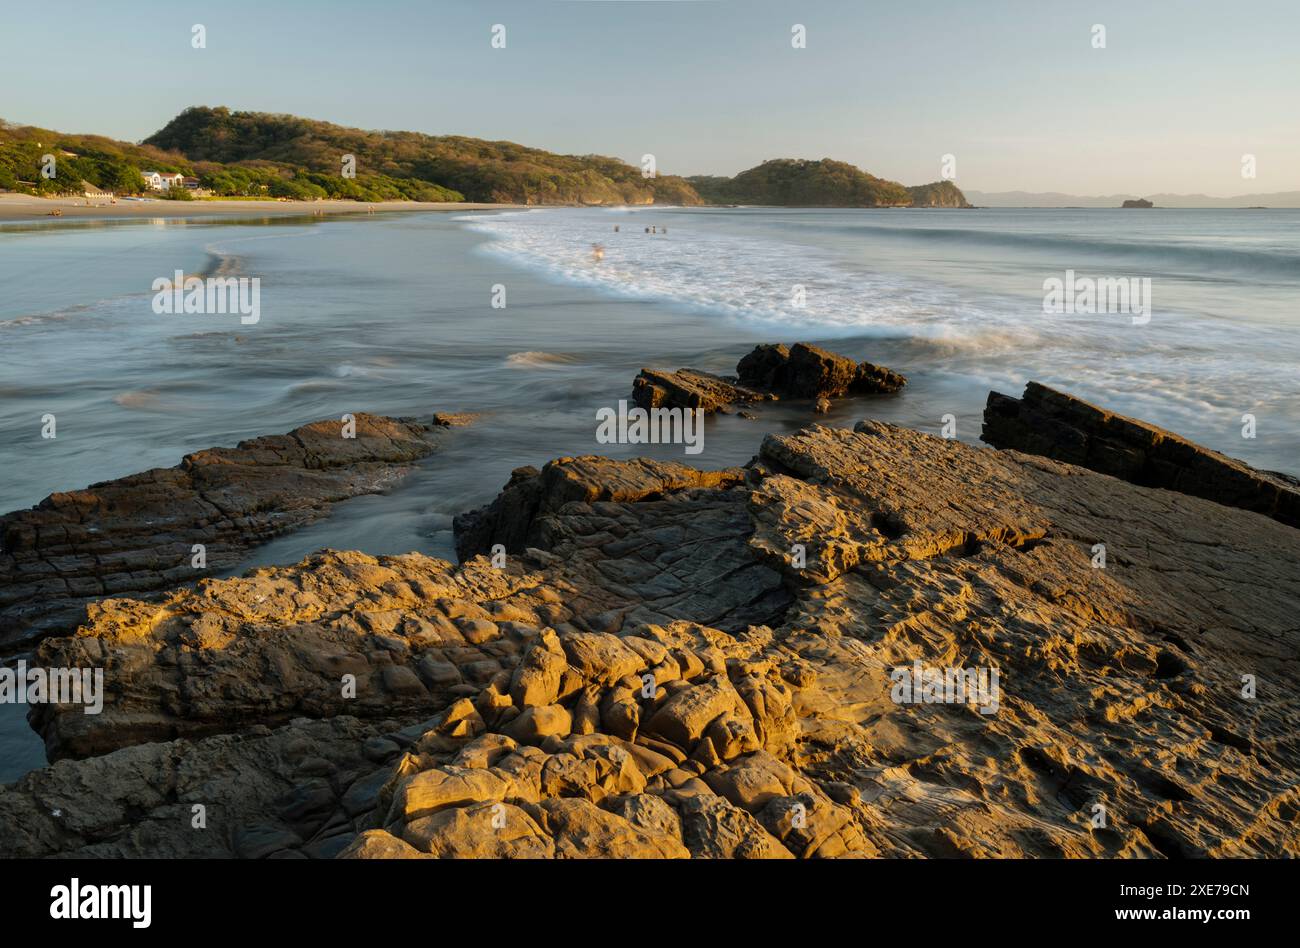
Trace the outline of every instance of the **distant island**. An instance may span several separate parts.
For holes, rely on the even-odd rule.
[[[1152,201],[1143,199],[1128,199],[1123,201],[1121,208],[1152,208],[1155,206]]]
[[[981,207],[1014,208],[1115,208],[1137,196],[1131,194],[1083,195],[1058,192],[1038,192],[1016,191],[986,192],[968,189],[965,193],[971,203]],[[1175,208],[1229,209],[1248,208],[1300,208],[1300,191],[1249,193],[1226,197],[1218,197],[1201,194],[1156,193],[1146,195],[1145,199],[1162,209]]]
[[[831,160],[776,159],[731,177],[643,175],[641,168],[611,157],[561,155],[509,142],[401,131],[366,131],[290,115],[234,111],[224,107],[191,107],[139,144],[0,122],[0,189],[40,195],[120,196],[152,193],[168,199],[227,198],[338,199],[364,201],[472,202],[535,205],[674,205],[739,204],[834,207],[969,207],[964,195],[950,180],[910,187],[871,175],[847,163]],[[58,173],[49,179],[40,172],[45,155],[54,154]],[[344,167],[344,155],[355,159],[354,169]]]

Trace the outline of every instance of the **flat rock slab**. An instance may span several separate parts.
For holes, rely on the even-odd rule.
[[[358,495],[383,491],[399,479],[411,463],[434,451],[436,426],[363,413],[355,415],[355,437],[345,437],[342,421],[323,420],[281,435],[259,437],[230,448],[215,448],[187,455],[179,465],[95,484],[83,490],[52,494],[35,507],[0,516],[0,647],[16,645],[48,633],[73,629],[83,618],[86,604],[102,597],[170,588],[236,564],[252,547],[326,516],[331,504]],[[195,544],[203,544],[206,567],[194,567]]]
[[[1154,425],[1113,413],[1075,397],[1030,381],[1020,399],[991,391],[985,411],[981,439],[994,446],[1036,454],[1075,464],[1137,484],[1182,492],[1230,506],[1257,512],[1300,528],[1300,480],[1287,475],[1255,470],[1245,463],[1210,450]]]
[[[642,370],[633,383],[633,400],[637,406],[647,409],[664,408],[683,408],[701,411],[706,414],[731,411],[735,406],[774,400],[776,395],[739,385],[735,377],[728,378],[690,369],[680,369],[674,373],[646,368]]]

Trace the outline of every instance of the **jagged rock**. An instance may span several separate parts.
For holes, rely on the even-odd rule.
[[[388,816],[389,823],[399,820],[407,825],[450,807],[505,800],[514,794],[514,782],[492,769],[483,769],[449,766],[419,772],[402,781],[396,792]]]
[[[100,714],[86,715],[79,706],[35,705],[31,724],[43,735],[51,759],[100,753],[129,744],[205,734],[252,724],[273,724],[297,716],[429,714],[477,690],[502,667],[512,667],[526,640],[487,621],[489,606],[508,596],[517,613],[540,625],[539,608],[557,622],[566,614],[551,601],[557,596],[534,574],[496,570],[483,564],[463,570],[419,554],[385,557],[323,550],[297,567],[260,568],[233,580],[204,580],[157,603],[120,599],[91,604],[89,622],[73,637],[44,640],[37,651],[40,663],[48,667],[104,667],[105,703]],[[448,662],[475,685],[436,672]]]
[[[1208,449],[1158,427],[1111,412],[1074,397],[1031,381],[1020,400],[991,391],[985,411],[981,440],[998,447],[1017,450],[1075,464],[1143,486],[1173,490],[1263,514],[1295,527],[1300,527],[1300,481],[1288,475],[1255,470],[1244,463]]]
[[[419,851],[405,841],[395,838],[383,830],[371,829],[360,834],[335,858],[346,859],[404,859],[433,858],[430,854]]]
[[[738,376],[757,388],[764,390],[774,390],[780,387],[782,380],[780,376],[789,359],[790,353],[789,347],[782,344],[760,344],[738,362],[737,369]]]
[[[499,544],[508,552],[521,553],[529,544],[528,530],[537,518],[542,497],[543,483],[538,470],[530,465],[513,470],[508,484],[489,505],[456,515],[452,520],[458,557],[463,561],[475,554],[492,555],[493,546]]]
[[[481,803],[443,811],[407,824],[404,833],[404,840],[418,851],[442,858],[554,858],[555,844],[527,812],[513,805],[501,803]]]
[[[513,486],[534,492],[526,523],[481,522],[476,542],[493,541],[499,528],[529,539],[501,570],[470,554],[459,568],[422,558],[326,554],[279,572],[269,597],[261,571],[210,593],[181,593],[160,617],[107,606],[75,637],[45,644],[75,664],[106,660],[133,702],[110,694],[103,718],[129,736],[132,714],[209,721],[230,693],[247,716],[276,709],[275,689],[231,682],[195,706],[188,692],[232,651],[251,669],[281,671],[351,630],[418,675],[423,640],[493,625],[496,637],[439,658],[460,667],[464,683],[442,688],[405,728],[354,723],[353,764],[314,750],[272,791],[228,789],[248,816],[226,849],[248,857],[289,854],[410,855],[402,839],[443,854],[692,857],[985,856],[1300,856],[1296,689],[1296,603],[1300,601],[1300,533],[1276,520],[1179,493],[1142,487],[1046,458],[986,449],[870,421],[851,430],[817,426],[765,441],[747,471],[701,473],[643,461],[559,459]],[[111,807],[98,798],[100,784],[142,779],[135,771],[166,745],[145,744],[87,760],[63,761],[0,793],[0,840],[15,835],[24,851],[77,852],[84,839],[52,833],[39,812],[42,781],[59,780],[66,806],[100,813],[100,837],[127,838],[154,804]],[[898,675],[921,669],[998,671],[998,691],[979,695],[899,694]],[[221,756],[225,735],[189,744],[197,767]],[[550,732],[516,723],[541,712],[572,724]],[[1095,806],[1105,807],[1107,827],[1094,828]],[[302,635],[303,653],[277,652]],[[52,711],[56,723],[80,710]]]
[[[671,372],[644,368],[633,382],[633,401],[643,409],[672,408],[699,410],[706,414],[717,412],[730,413],[738,406],[776,400],[783,397],[814,400],[817,413],[829,411],[829,399],[854,394],[882,394],[896,392],[906,384],[905,377],[888,369],[866,362],[859,363],[810,344],[798,343],[791,347],[779,344],[760,345],[738,362],[737,376],[720,376],[686,368]],[[752,417],[751,413],[741,411],[741,416]]]
[[[902,375],[868,362],[856,363],[852,360],[811,344],[797,343],[789,348],[783,345],[760,345],[740,361],[737,368],[739,381],[756,389],[775,392],[786,397],[804,399],[836,398],[851,394],[880,394],[896,392],[907,383]]]
[[[665,832],[636,825],[583,799],[560,799],[548,801],[544,804],[548,825],[556,840],[555,855],[560,858],[689,858],[689,853],[679,840]]]
[[[541,520],[571,502],[591,503],[598,501],[632,502],[689,487],[712,487],[742,479],[739,470],[707,472],[673,462],[638,459],[629,463],[613,462],[602,457],[590,456],[575,458],[561,458],[548,463],[541,472],[531,467],[516,469],[504,489],[492,503],[453,518],[457,555],[463,562],[478,554],[491,555],[493,547],[499,544],[515,555],[545,542],[540,534]]]
[[[572,716],[568,710],[557,704],[525,708],[505,726],[505,732],[520,743],[535,744],[550,736],[566,737],[572,730]]]
[[[342,807],[352,786],[374,778],[375,766],[360,753],[366,741],[380,733],[375,726],[344,715],[327,721],[298,721],[275,730],[263,727],[198,740],[140,744],[87,760],[58,762],[0,788],[0,853],[5,858],[59,855],[92,858],[256,858],[308,847],[313,839],[355,834],[357,822]]]
[[[706,728],[726,714],[749,716],[731,683],[720,676],[682,690],[666,701],[646,725],[647,732],[685,749],[693,748],[705,735]]]
[[[334,502],[388,488],[415,461],[435,449],[434,428],[414,421],[359,413],[355,416],[355,437],[343,438],[343,422],[325,419],[281,435],[260,437],[231,448],[214,448],[187,455],[176,467],[151,471],[92,485],[84,490],[52,494],[35,507],[0,516],[0,646],[9,646],[50,632],[71,630],[83,619],[86,604],[102,597],[170,588],[235,564],[254,546],[325,516]],[[194,567],[195,544],[205,546],[206,567]]]
[[[732,405],[773,400],[775,395],[737,384],[735,378],[726,378],[690,369],[667,372],[643,368],[633,383],[633,402],[644,409],[665,408],[682,408],[702,411],[706,414],[730,410]]]
[[[680,806],[684,840],[693,858],[784,859],[793,858],[793,854],[768,832],[755,817],[718,796],[707,793],[686,798]]]

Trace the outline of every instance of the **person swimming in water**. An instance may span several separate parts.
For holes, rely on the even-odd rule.
[[[593,242],[592,247],[592,255],[594,260],[598,262],[604,259],[604,246]]]

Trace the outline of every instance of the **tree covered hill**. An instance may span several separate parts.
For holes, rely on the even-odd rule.
[[[201,186],[220,196],[304,199],[328,197],[372,201],[399,199],[421,201],[462,201],[464,197],[454,190],[416,179],[398,179],[378,174],[357,174],[355,179],[316,173],[291,163],[255,160],[233,164],[194,160],[180,152],[148,143],[132,144],[94,135],[71,134],[0,121],[0,189],[22,191],[42,195],[81,194],[83,180],[118,195],[140,194],[148,190],[140,172],[152,170],[198,177]],[[43,177],[44,155],[54,155],[54,177]],[[188,190],[174,189],[161,196],[189,199]]]
[[[912,205],[918,207],[936,207],[959,208],[971,207],[964,194],[952,181],[945,180],[923,185],[907,187],[908,191],[912,197]]]
[[[140,171],[149,169],[198,177],[201,186],[224,197],[340,198],[376,202],[385,200],[497,202],[540,205],[731,204],[826,207],[968,206],[959,188],[947,181],[909,188],[869,174],[849,164],[832,160],[775,159],[731,177],[642,176],[641,169],[611,157],[560,155],[510,142],[402,131],[366,131],[293,116],[204,107],[188,108],[139,145],[93,135],[75,135],[0,122],[0,188],[43,194],[80,194],[83,180],[119,195],[144,192]],[[40,175],[45,154],[55,154],[58,174],[49,181]],[[344,156],[355,158],[355,176],[344,177]],[[165,196],[189,197],[178,188]]]
[[[345,154],[356,157],[356,182],[374,174],[394,182],[417,182],[454,191],[471,201],[546,204],[700,204],[700,198],[682,178],[670,176],[643,177],[640,169],[608,157],[559,155],[509,142],[494,142],[460,136],[436,136],[404,131],[366,131],[294,116],[252,112],[233,112],[226,108],[188,108],[143,144],[180,153],[195,162],[245,166],[261,164],[299,169],[304,176],[327,176],[337,188]]]
[[[686,179],[707,202],[715,204],[735,204],[814,207],[967,206],[961,191],[949,181],[909,188],[895,182],[873,176],[848,163],[833,160],[775,159],[765,162],[733,177],[695,176]]]
[[[23,190],[45,195],[81,193],[83,180],[116,193],[137,193],[145,187],[139,174],[143,169],[191,174],[190,164],[183,156],[151,147],[134,145],[95,135],[73,135],[30,126],[20,126],[0,120],[0,189]],[[44,155],[54,155],[54,177],[47,178],[42,175]]]

